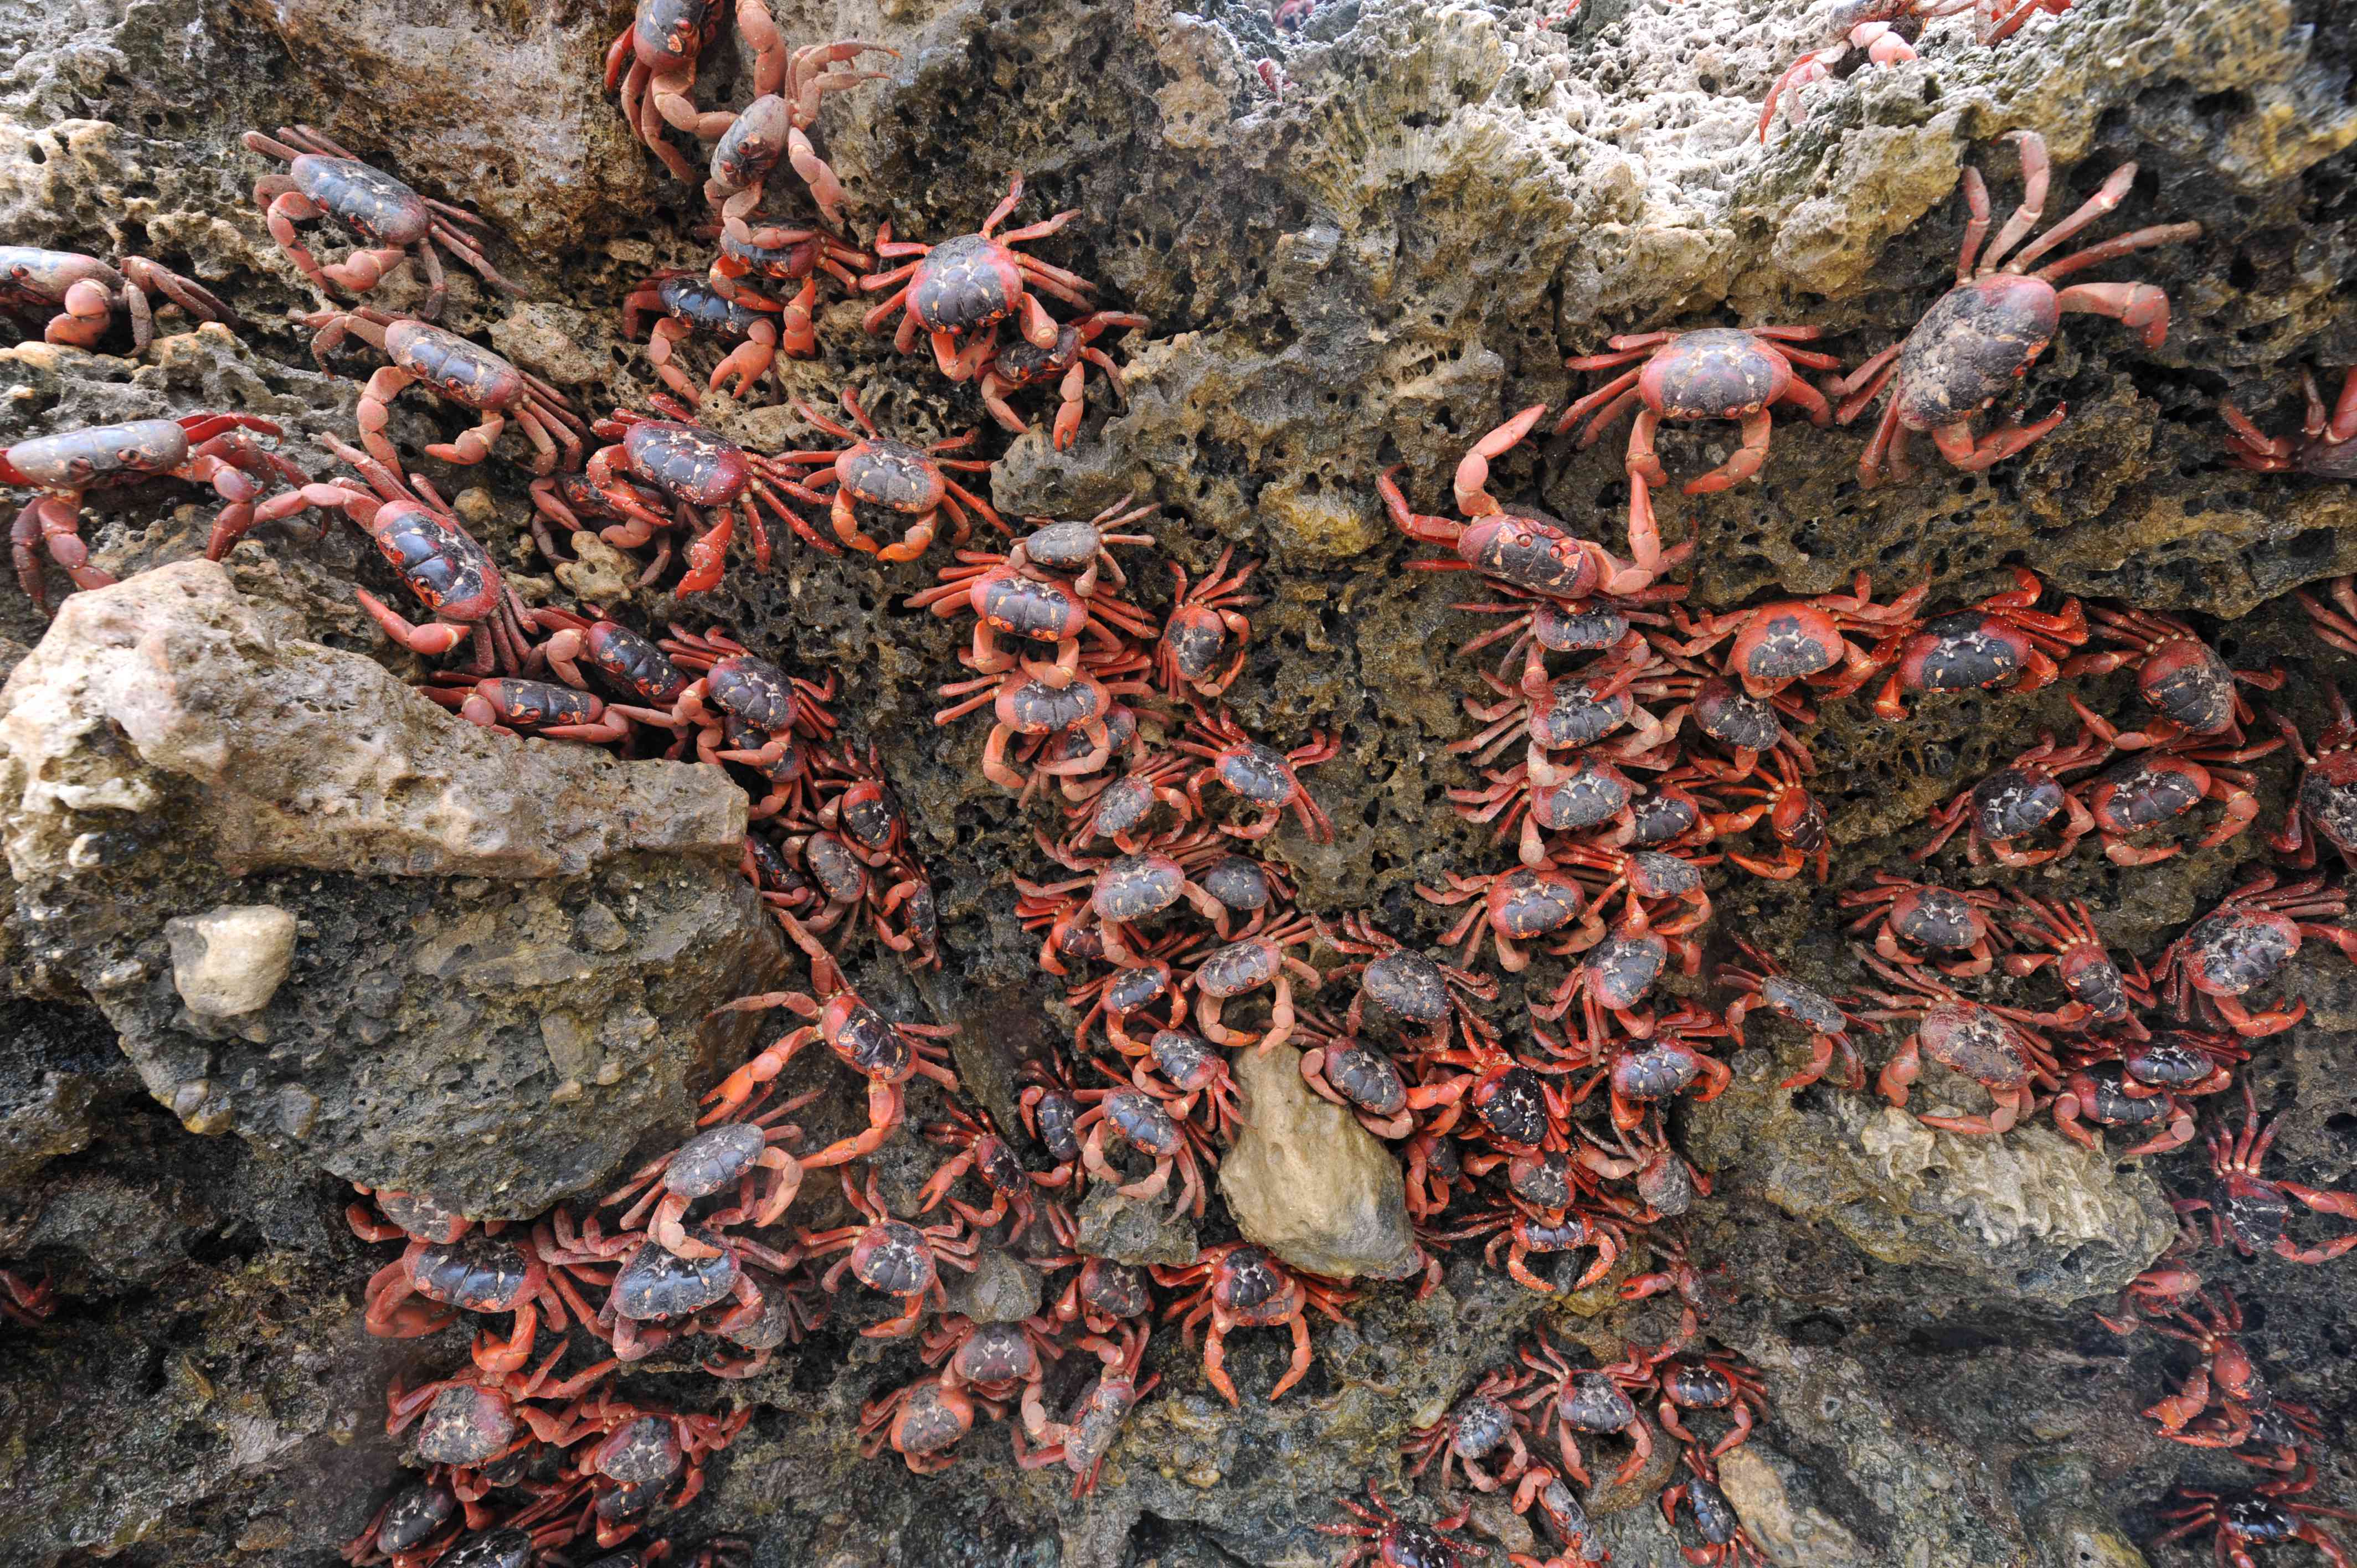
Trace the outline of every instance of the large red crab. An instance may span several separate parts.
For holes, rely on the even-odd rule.
[[[2141,283],[2079,284],[2057,290],[2054,280],[2136,251],[2199,237],[2198,222],[2142,229],[2092,245],[2027,273],[2027,266],[2116,207],[2135,179],[2136,165],[2121,165],[2087,203],[2014,254],[2042,216],[2049,178],[2048,155],[2042,138],[2032,131],[2012,133],[2020,149],[2024,183],[2023,201],[1982,254],[1991,216],[1986,185],[1977,170],[1966,167],[1963,184],[1970,214],[1960,250],[1955,286],[1931,307],[1902,344],[1877,354],[1826,391],[1842,400],[1836,417],[1844,424],[1855,419],[1889,387],[1892,393],[1858,466],[1861,485],[1879,484],[1884,467],[1903,480],[1915,471],[1904,455],[1908,432],[1929,431],[1941,454],[1958,468],[1981,471],[2021,451],[2063,420],[2066,408],[2029,425],[2008,421],[1976,440],[1971,421],[2012,389],[2053,339],[2063,313],[2099,313],[2142,329],[2147,349],[2158,349],[2168,334],[2169,300],[2161,289]]]
[[[2302,1247],[2284,1232],[2293,1201],[2319,1213],[2357,1220],[2357,1195],[2268,1178],[2261,1174],[2277,1126],[2261,1122],[2248,1079],[2243,1084],[2246,1116],[2240,1133],[2230,1136],[2223,1129],[2212,1132],[2206,1142],[2216,1182],[2208,1197],[2176,1200],[2173,1206],[2180,1216],[2207,1213],[2214,1244],[2230,1244],[2246,1257],[2266,1251],[2296,1262],[2319,1265],[2357,1249],[2357,1231],[2312,1247]]]
[[[2276,873],[2267,872],[2241,886],[2169,946],[2153,972],[2155,985],[2166,987],[2167,1001],[2181,1018],[2198,1014],[2255,1039],[2293,1027],[2308,1012],[2306,998],[2295,998],[2287,1010],[2280,1006],[2254,1014],[2243,999],[2275,977],[2309,938],[2329,942],[2357,962],[2357,930],[2323,923],[2345,915],[2348,900],[2316,876],[2280,886]]]
[[[1559,435],[1593,411],[1594,416],[1577,442],[1584,450],[1639,399],[1645,404],[1633,422],[1625,465],[1631,477],[1651,486],[1667,482],[1653,446],[1661,421],[1739,420],[1742,444],[1724,465],[1684,486],[1688,496],[1727,489],[1757,473],[1770,454],[1771,406],[1781,402],[1797,404],[1820,426],[1831,424],[1834,411],[1825,399],[1794,367],[1837,371],[1838,358],[1792,347],[1822,336],[1819,327],[1760,327],[1616,336],[1609,340],[1610,352],[1567,359],[1567,370],[1607,371],[1640,360],[1644,362],[1570,404],[1554,426]]]
[[[972,535],[968,508],[1003,534],[1010,531],[990,504],[950,477],[952,471],[988,474],[989,461],[942,456],[970,446],[978,433],[972,431],[920,447],[879,434],[851,387],[844,388],[839,401],[859,427],[856,432],[800,402],[794,405],[804,420],[826,434],[849,444],[842,449],[783,453],[778,462],[815,466],[802,481],[813,490],[834,489],[830,516],[834,532],[844,544],[884,561],[909,561],[920,557],[933,540],[942,513],[949,514],[954,544],[963,545]],[[905,530],[897,541],[881,544],[866,532],[858,510],[864,507]]]
[[[910,351],[920,334],[929,338],[942,373],[955,381],[972,379],[995,352],[998,323],[1015,317],[1022,337],[1038,350],[1057,350],[1061,329],[1039,304],[1035,290],[1085,312],[1092,310],[1090,281],[1016,250],[1017,245],[1053,234],[1079,214],[1076,209],[1002,234],[995,232],[1021,199],[1025,183],[1020,173],[978,231],[932,244],[892,241],[888,223],[878,234],[874,252],[886,260],[914,257],[898,267],[861,279],[863,291],[896,290],[866,315],[866,330],[878,332],[896,311],[904,313],[894,340],[899,352]]]

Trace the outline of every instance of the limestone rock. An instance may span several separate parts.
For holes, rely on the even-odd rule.
[[[1240,1089],[1245,1125],[1220,1164],[1220,1187],[1243,1235],[1297,1268],[1341,1278],[1403,1278],[1420,1266],[1408,1222],[1402,1167],[1390,1151],[1348,1112],[1312,1092],[1299,1076],[1298,1053],[1287,1047],[1265,1051],[1254,1047],[1234,1054],[1231,1067]]]
[[[166,933],[171,951],[175,989],[193,1014],[210,1019],[236,1018],[265,1007],[291,968],[297,927],[292,913],[269,906],[222,906],[199,916],[178,918],[167,923]]]

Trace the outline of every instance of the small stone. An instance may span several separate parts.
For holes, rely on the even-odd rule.
[[[586,603],[610,604],[629,598],[643,568],[620,551],[605,543],[595,532],[580,531],[569,536],[576,560],[555,564],[554,575],[576,598]]]
[[[1125,1197],[1113,1187],[1102,1185],[1093,1187],[1080,1206],[1078,1233],[1081,1252],[1134,1265],[1183,1266],[1196,1261],[1200,1251],[1193,1226],[1184,1212],[1170,1212],[1168,1195],[1149,1200]]]
[[[619,917],[602,902],[591,901],[580,911],[576,918],[577,930],[585,943],[594,950],[600,952],[616,952],[629,944],[629,933]]]
[[[949,1310],[980,1322],[1018,1322],[1038,1313],[1041,1303],[1040,1272],[998,1248],[985,1246],[978,1251],[976,1271],[969,1274],[958,1270],[942,1270]]]
[[[307,1137],[316,1120],[318,1105],[317,1096],[298,1084],[287,1084],[279,1090],[278,1120],[283,1130],[291,1137],[301,1139]]]
[[[264,1008],[290,971],[296,936],[296,918],[289,912],[273,906],[221,906],[201,915],[171,919],[165,928],[172,957],[176,990],[191,1013],[210,1020],[242,1017]]]
[[[1419,1266],[1405,1207],[1404,1174],[1391,1153],[1348,1112],[1316,1095],[1299,1077],[1297,1052],[1286,1047],[1271,1051],[1250,1048],[1235,1054],[1232,1065],[1243,1101],[1245,1126],[1220,1165],[1220,1187],[1244,1238],[1272,1251],[1290,1265],[1333,1277],[1405,1278]]]

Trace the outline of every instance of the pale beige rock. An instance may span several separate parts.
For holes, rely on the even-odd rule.
[[[1817,1509],[1795,1507],[1781,1477],[1757,1445],[1748,1444],[1728,1451],[1717,1463],[1718,1482],[1744,1522],[1747,1530],[1770,1561],[1784,1568],[1867,1568],[1872,1555],[1840,1524]]]
[[[221,906],[201,915],[174,918],[165,926],[172,957],[175,987],[191,1013],[209,1019],[235,1018],[256,1012],[267,1004],[290,971],[296,935],[296,918],[284,908],[264,906]]]
[[[36,884],[71,877],[89,812],[142,812],[160,803],[168,778],[195,781],[207,798],[200,820],[221,863],[247,870],[288,866],[404,875],[477,875],[508,878],[576,875],[623,853],[651,851],[734,862],[746,821],[743,793],[717,771],[657,761],[621,762],[593,749],[503,736],[455,720],[369,659],[276,635],[235,591],[221,565],[199,560],[167,564],[107,589],[68,596],[48,635],[0,693],[0,836],[17,880]]]
[[[1269,1052],[1247,1047],[1231,1064],[1241,1091],[1246,1125],[1220,1165],[1220,1187],[1243,1236],[1300,1269],[1341,1278],[1403,1278],[1418,1266],[1406,1209],[1403,1170],[1396,1159],[1351,1113],[1311,1092],[1298,1074],[1298,1052],[1281,1047]]]

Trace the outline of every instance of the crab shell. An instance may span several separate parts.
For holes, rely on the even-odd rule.
[[[1751,613],[1730,648],[1727,661],[1729,671],[1756,681],[1781,682],[1817,674],[1841,661],[1845,643],[1837,623],[1824,611],[1804,601],[1784,601],[1763,606]]]
[[[529,1278],[531,1260],[522,1248],[507,1239],[474,1231],[454,1242],[428,1247],[409,1265],[412,1282],[418,1293],[431,1300],[481,1312],[505,1312],[520,1303]]]
[[[683,1455],[672,1422],[656,1416],[642,1416],[617,1429],[594,1448],[587,1458],[587,1468],[620,1484],[633,1487],[660,1486],[678,1473]]]
[[[1450,1445],[1460,1457],[1478,1460],[1497,1449],[1513,1429],[1513,1413],[1500,1402],[1480,1394],[1469,1394],[1449,1411]]]
[[[1227,748],[1215,760],[1220,780],[1231,790],[1248,800],[1263,806],[1279,806],[1291,800],[1298,789],[1287,756],[1260,744],[1246,742]]]
[[[1205,869],[1199,879],[1200,886],[1217,901],[1231,910],[1249,914],[1269,907],[1274,893],[1265,870],[1247,857],[1230,854]]]
[[[2276,911],[2217,910],[2196,924],[2184,939],[2191,963],[2189,981],[2195,989],[2210,995],[2239,996],[2269,981],[2298,950],[2301,940],[2297,923]]]
[[[1073,729],[1103,716],[1109,699],[1101,684],[1085,677],[1059,689],[1034,678],[1002,689],[993,706],[996,720],[1025,735],[1048,735]],[[1082,752],[1091,749],[1083,743]]]
[[[476,541],[447,521],[416,502],[400,499],[380,507],[369,532],[381,554],[423,603],[447,620],[462,624],[479,621],[491,615],[502,600],[503,583],[495,564]]]
[[[2207,770],[2182,758],[2132,756],[2106,770],[2089,799],[2089,809],[2102,830],[2116,833],[2133,832],[2181,816],[2203,799],[2211,782]]]
[[[691,681],[653,641],[625,627],[604,621],[594,623],[584,635],[587,650],[595,667],[613,678],[640,702],[669,707]]]
[[[701,275],[683,274],[657,280],[656,296],[663,314],[684,322],[700,333],[729,340],[755,336],[758,328],[769,323],[774,331],[775,312],[764,312],[718,293]]]
[[[494,708],[501,723],[525,728],[595,723],[602,716],[605,704],[593,695],[563,685],[512,677],[500,677],[479,682],[473,690]]]
[[[1762,978],[1759,990],[1760,996],[1775,1012],[1795,1023],[1822,1034],[1837,1035],[1845,1032],[1848,1022],[1835,1004],[1813,988],[1788,977],[1772,975]]]
[[[1613,1091],[1623,1100],[1650,1101],[1672,1098],[1684,1090],[1700,1074],[1700,1059],[1692,1049],[1666,1040],[1652,1040],[1621,1052],[1614,1060],[1609,1072]]]
[[[187,460],[190,447],[186,430],[175,420],[156,419],[81,428],[24,441],[7,448],[0,467],[15,471],[10,482],[51,489],[90,489],[111,483],[128,483],[176,468]]]
[[[1385,1055],[1356,1040],[1345,1039],[1325,1047],[1322,1072],[1327,1082],[1355,1106],[1378,1118],[1394,1116],[1406,1108],[1406,1089],[1395,1065]]]
[[[856,902],[864,897],[869,884],[866,868],[841,838],[828,832],[813,833],[804,844],[804,861],[817,887],[831,900],[842,903]]]
[[[769,1144],[761,1129],[741,1122],[715,1126],[692,1137],[673,1153],[664,1176],[665,1191],[691,1199],[705,1197],[725,1189],[751,1169]]]
[[[417,1455],[429,1463],[465,1466],[479,1465],[505,1449],[514,1438],[518,1424],[510,1399],[495,1391],[468,1383],[444,1389],[430,1403],[421,1423],[414,1445]]]
[[[930,512],[939,507],[948,492],[944,475],[923,450],[888,436],[857,442],[836,456],[834,465],[842,492],[852,499],[910,516]]]
[[[1649,993],[1668,961],[1667,941],[1656,932],[1627,933],[1616,929],[1585,957],[1581,965],[1590,994],[1604,1006],[1619,1009],[1631,1008]]]
[[[1935,886],[1906,890],[1889,907],[1888,924],[1897,935],[1924,947],[1945,951],[1967,950],[1986,934],[1986,927],[1978,909],[1953,890]]]
[[[1184,1135],[1178,1124],[1150,1095],[1125,1090],[1108,1095],[1102,1102],[1107,1121],[1137,1150],[1157,1159],[1175,1157],[1186,1145]]]
[[[1164,855],[1143,854],[1118,858],[1101,872],[1091,890],[1091,907],[1104,919],[1126,922],[1143,918],[1170,908],[1181,897],[1187,875],[1176,862]]]
[[[2194,734],[2211,735],[2222,731],[2234,721],[2235,690],[2233,671],[2206,643],[2187,635],[2165,639],[2142,662],[2137,672],[2138,692],[2146,702],[2170,720]]]
[[[1996,1015],[1975,1005],[1943,1002],[1933,1004],[1925,1014],[1915,1034],[1921,1050],[1935,1061],[1993,1090],[2019,1090],[2030,1082],[2030,1064],[2008,1026]]]
[[[436,1481],[418,1483],[404,1488],[391,1500],[371,1540],[377,1551],[389,1555],[414,1548],[448,1522],[457,1513],[457,1501],[447,1484]]]
[[[930,1379],[908,1391],[897,1409],[890,1429],[890,1444],[897,1452],[914,1457],[926,1457],[944,1452],[963,1438],[972,1428],[974,1414],[972,1404],[944,1390],[937,1380]]]
[[[634,1321],[654,1321],[687,1316],[728,1297],[733,1293],[739,1271],[734,1253],[722,1244],[716,1257],[694,1260],[683,1259],[651,1240],[641,1245],[630,1257],[614,1281],[611,1300],[615,1315]],[[718,1245],[717,1239],[692,1226],[686,1233],[709,1245]]]
[[[1958,423],[2004,396],[2053,338],[2061,318],[2054,288],[2043,280],[2021,274],[1994,274],[1957,285],[1929,309],[1907,338],[1900,355],[1897,417],[1910,430],[1925,431]]]
[[[384,328],[385,353],[396,365],[413,373],[455,401],[477,410],[506,409],[524,400],[530,389],[522,373],[504,359],[457,335],[424,322],[400,318]]]
[[[1466,525],[1454,546],[1459,558],[1484,574],[1512,585],[1562,599],[1584,598],[1597,587],[1598,568],[1562,523],[1541,512],[1505,510]]]
[[[1509,1188],[1524,1202],[1541,1209],[1560,1210],[1567,1208],[1577,1195],[1569,1160],[1560,1152],[1547,1151],[1536,1154],[1518,1155],[1508,1165]]]
[[[1705,735],[1726,745],[1762,752],[1772,749],[1782,740],[1785,731],[1779,714],[1770,703],[1748,694],[1731,680],[1715,676],[1705,680],[1697,689],[1690,708],[1694,718]]]
[[[503,1527],[466,1541],[437,1560],[441,1568],[531,1568],[539,1556],[531,1535],[521,1528]]]
[[[1533,818],[1542,827],[1553,832],[1577,831],[1612,820],[1627,808],[1631,793],[1628,781],[1608,764],[1589,755],[1581,755],[1564,771],[1556,783],[1534,791],[1530,808]]]
[[[790,677],[778,666],[756,656],[741,654],[725,658],[714,664],[705,675],[705,686],[716,703],[725,711],[772,734],[791,729],[798,719],[798,699]]]
[[[2065,790],[2052,774],[2034,765],[2016,764],[1994,772],[1975,785],[1971,792],[1972,824],[1986,840],[2008,841],[2029,834],[2053,819],[2063,809]]]
[[[1899,669],[1902,682],[1919,691],[1940,692],[1984,688],[2011,678],[2024,668],[2033,649],[2027,638],[1997,618],[1979,611],[1960,611],[1934,618],[1903,643]]]
[[[701,51],[705,33],[711,23],[708,0],[640,0],[631,31],[636,59],[652,74],[662,75],[694,60]]]
[[[1013,314],[1027,289],[1016,252],[997,242],[976,233],[955,237],[932,247],[919,262],[909,290],[907,307],[927,330],[963,334],[987,328]]]
[[[1028,534],[1021,543],[1028,559],[1042,568],[1052,571],[1077,574],[1085,569],[1103,549],[1103,532],[1090,521],[1066,520],[1049,522]],[[1007,350],[1002,350],[999,357],[1003,364]]]
[[[706,430],[682,423],[651,420],[633,423],[622,438],[626,460],[633,471],[676,499],[703,510],[724,506],[742,496],[752,472],[744,449]]]
[[[1577,1374],[1564,1384],[1556,1400],[1556,1414],[1563,1423],[1577,1431],[1600,1434],[1616,1433],[1638,1420],[1637,1408],[1620,1386],[1600,1372],[1587,1371]]]
[[[1681,334],[1656,350],[1641,369],[1637,386],[1648,406],[1672,420],[1737,419],[1760,412],[1784,392],[1792,379],[1791,364],[1748,330],[1717,328]]]
[[[1564,876],[1518,866],[1493,879],[1486,897],[1487,916],[1493,929],[1512,940],[1527,940],[1553,932],[1577,918],[1585,897],[1577,884]]]
[[[1527,1068],[1513,1067],[1491,1079],[1470,1096],[1474,1112],[1485,1129],[1501,1141],[1518,1147],[1534,1148],[1544,1141],[1550,1124],[1549,1105],[1539,1076]]]
[[[975,613],[996,631],[1049,644],[1078,636],[1090,616],[1086,603],[1068,585],[1034,578],[1001,569],[978,578],[968,596]]]
[[[1448,1016],[1447,981],[1438,965],[1424,955],[1406,949],[1399,949],[1371,961],[1361,973],[1361,989],[1383,1009],[1410,1023],[1429,1026],[1437,1024]]]
[[[914,1068],[914,1049],[898,1029],[862,999],[849,993],[833,998],[821,1012],[821,1032],[840,1059],[861,1074],[881,1081],[899,1081]]]
[[[1249,1326],[1264,1326],[1286,1321],[1298,1311],[1297,1284],[1269,1251],[1254,1245],[1240,1245],[1215,1262],[1212,1277],[1212,1299],[1221,1313],[1235,1323]]]
[[[1252,938],[1222,946],[1207,955],[1197,968],[1193,979],[1198,991],[1222,1000],[1244,993],[1273,980],[1282,968],[1283,956],[1275,944]]]
[[[937,1278],[937,1269],[925,1236],[914,1227],[896,1219],[887,1218],[866,1226],[849,1255],[851,1271],[862,1283],[881,1293],[902,1297],[917,1296],[931,1288]]]
[[[339,225],[376,246],[412,247],[425,239],[432,226],[432,214],[424,199],[407,185],[360,161],[304,152],[288,165],[288,176],[302,194],[328,210]]]
[[[1528,725],[1533,742],[1551,751],[1569,750],[1594,743],[1626,724],[1634,709],[1633,700],[1624,689],[1601,699],[1593,696],[1585,682],[1566,682],[1554,688],[1544,707],[1533,707]]]

